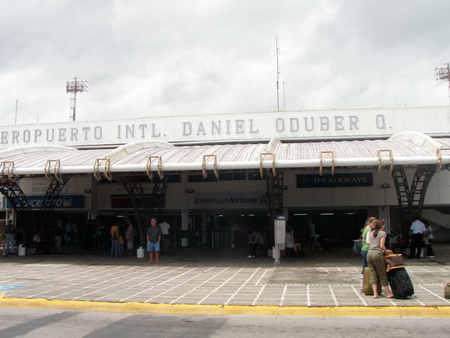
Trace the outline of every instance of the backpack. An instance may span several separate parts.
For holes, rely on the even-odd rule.
[[[115,231],[114,231],[111,238],[113,239],[111,240],[118,240],[118,229]]]

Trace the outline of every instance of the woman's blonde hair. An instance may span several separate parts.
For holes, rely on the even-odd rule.
[[[365,224],[363,228],[361,230],[361,234],[364,230],[368,225],[370,223],[374,220],[376,220],[376,217],[370,216],[365,222]]]

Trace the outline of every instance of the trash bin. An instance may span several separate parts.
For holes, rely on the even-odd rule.
[[[144,258],[144,254],[145,252],[143,247],[138,247],[137,250],[137,258],[141,258],[140,259]]]
[[[19,247],[19,256],[25,256],[26,254],[26,247],[22,244],[20,244]]]
[[[189,244],[188,238],[182,238],[181,241],[181,246],[184,247],[188,247],[188,242]]]

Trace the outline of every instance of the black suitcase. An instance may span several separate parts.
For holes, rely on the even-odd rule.
[[[432,244],[427,244],[425,245],[426,249],[426,254],[428,257],[433,256],[435,256],[433,249],[431,245]]]
[[[399,299],[404,299],[410,297],[414,294],[414,288],[410,278],[405,268],[399,268],[397,269],[393,269],[387,272],[389,283],[394,294],[394,298]]]

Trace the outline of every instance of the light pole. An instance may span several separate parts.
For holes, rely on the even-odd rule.
[[[435,79],[436,81],[443,80],[447,80],[449,83],[449,87],[448,85],[449,91],[449,104],[450,102],[450,72],[449,63],[445,63],[443,68],[434,68],[436,77]]]
[[[73,114],[69,117],[74,121],[76,120],[76,98],[77,92],[87,92],[88,86],[88,80],[78,80],[76,76],[72,81],[70,81],[66,82],[66,93],[71,93],[71,106],[70,108]]]

